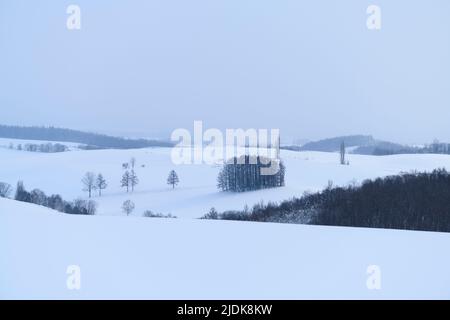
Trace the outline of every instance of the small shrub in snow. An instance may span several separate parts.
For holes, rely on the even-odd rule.
[[[143,215],[144,217],[157,218],[177,218],[176,216],[172,216],[170,213],[166,215],[159,213],[153,213],[152,211],[148,210],[146,211],[145,211]]]
[[[213,208],[215,207],[211,208],[209,212],[202,217],[201,219],[211,219],[215,220],[219,218],[219,215],[215,208]]]

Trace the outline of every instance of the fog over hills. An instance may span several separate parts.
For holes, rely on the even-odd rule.
[[[109,2],[80,0],[82,21],[80,30],[71,31],[66,28],[66,7],[47,0],[40,1],[39,8],[30,11],[21,1],[0,1],[0,75],[2,123],[26,125],[50,125],[104,133],[149,137],[167,137],[176,128],[192,128],[193,121],[202,120],[207,128],[275,128],[280,129],[282,138],[304,138],[315,140],[351,134],[370,134],[382,140],[404,143],[425,143],[434,139],[445,140],[450,134],[447,116],[450,103],[450,42],[442,40],[448,38],[450,1],[437,0],[430,5],[423,1],[413,5],[408,1],[378,1],[382,11],[382,27],[379,31],[367,30],[367,4],[358,0],[338,1],[269,1],[265,0],[233,1],[123,1]]]

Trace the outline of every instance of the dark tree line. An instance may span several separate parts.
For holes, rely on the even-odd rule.
[[[264,174],[263,169],[268,169],[271,165],[268,159],[260,156],[252,156],[246,155],[239,158],[235,157],[228,161],[223,167],[218,176],[217,185],[220,190],[225,191],[241,192],[269,188],[284,186],[285,182],[284,178],[285,174],[285,166],[281,160],[270,160],[273,161],[278,161],[278,170],[276,170],[271,174]]]
[[[142,148],[157,146],[164,147],[170,147],[174,145],[170,142],[160,141],[156,140],[136,139],[129,139],[118,137],[114,137],[106,135],[79,131],[75,130],[61,128],[47,127],[28,127],[14,126],[0,125],[0,137],[5,138],[32,140],[43,140],[52,141],[71,142],[84,144],[92,147],[125,149]]]
[[[429,173],[407,173],[364,181],[360,186],[334,187],[330,186],[321,192],[306,194],[300,198],[296,198],[278,203],[258,204],[250,210],[236,211],[229,211],[212,215],[218,219],[292,223],[302,223],[322,225],[418,230],[429,231],[450,232],[450,174],[444,169],[439,169]],[[212,218],[210,214],[204,218]]]
[[[367,227],[438,231],[450,232],[450,174],[444,169],[439,169],[429,173],[408,173],[365,181],[360,187],[334,188],[322,192],[320,209],[312,221],[316,224]]]
[[[39,144],[27,143],[22,146],[22,144],[18,144],[15,148],[16,149],[20,151],[36,152],[49,153],[55,153],[68,151],[68,147],[65,145],[58,143],[47,143]],[[9,148],[14,149],[14,145],[10,144]]]
[[[63,200],[59,194],[48,196],[42,191],[38,189],[35,189],[29,192],[25,188],[23,182],[19,181],[17,185],[16,191],[14,199],[18,201],[26,202],[35,204],[50,208],[64,213],[73,214],[94,215],[97,208],[97,204],[91,200],[87,200],[77,199],[71,202]]]
[[[441,143],[437,141],[432,142],[434,143],[420,147],[403,146],[402,148],[398,149],[393,149],[386,147],[380,146],[373,149],[372,155],[382,155],[405,154],[450,154],[450,144],[446,143]]]

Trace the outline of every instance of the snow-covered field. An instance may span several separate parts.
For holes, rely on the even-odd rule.
[[[339,165],[339,155],[334,153],[281,151],[281,156],[286,165],[286,186],[281,188],[242,193],[238,194],[219,192],[216,186],[216,180],[220,167],[211,165],[174,165],[171,159],[171,148],[150,148],[136,150],[111,150],[75,151],[53,154],[35,153],[5,149],[0,149],[0,181],[7,182],[14,186],[18,180],[23,180],[27,189],[40,188],[48,194],[59,193],[67,200],[72,200],[78,197],[88,197],[82,190],[81,179],[86,172],[90,171],[103,174],[109,185],[102,197],[95,196],[94,200],[99,203],[98,214],[105,215],[125,215],[121,210],[122,203],[128,199],[135,201],[136,208],[133,215],[142,215],[145,210],[175,215],[181,218],[197,218],[208,212],[212,206],[220,211],[231,209],[243,209],[245,205],[251,206],[261,201],[280,201],[295,196],[301,196],[304,192],[324,189],[330,179],[338,186],[367,179],[414,170],[424,171],[442,167],[450,168],[450,155],[400,155],[380,157],[348,154],[350,166]],[[123,172],[122,163],[128,162],[132,156],[137,159],[136,171],[140,181],[134,193],[127,193],[119,186]],[[166,182],[168,174],[173,168],[178,174],[181,183],[173,190]]]
[[[89,298],[222,299],[360,298],[364,299],[395,298],[450,298],[450,258],[446,253],[450,245],[450,234],[349,228],[189,219],[203,216],[213,205],[217,210],[241,209],[261,201],[277,201],[300,195],[305,191],[321,190],[331,180],[339,186],[367,179],[414,170],[424,171],[442,167],[450,168],[450,155],[402,155],[379,157],[348,154],[350,166],[338,165],[339,155],[334,153],[281,151],[287,168],[286,187],[238,194],[218,192],[215,179],[221,167],[213,165],[173,165],[168,148],[125,150],[74,151],[54,154],[24,152],[0,148],[0,180],[14,185],[19,180],[23,180],[27,189],[40,188],[48,194],[59,193],[68,201],[83,196],[81,178],[88,171],[103,174],[110,184],[102,197],[94,197],[99,204],[98,216],[67,215],[36,205],[0,198],[0,298],[61,298],[66,299]],[[120,187],[122,167],[132,156],[137,159],[136,170],[140,180],[135,192],[127,194]],[[81,290],[68,290],[66,268],[72,264],[81,267]],[[368,290],[366,283],[368,278],[367,269],[370,265],[380,266],[381,274],[381,290]],[[177,215],[180,219],[141,218],[144,209]],[[136,211],[128,218],[121,211],[121,204],[126,198],[136,202]],[[166,184],[167,175],[172,168],[178,172],[180,183],[175,190]]]
[[[329,298],[386,299],[403,298],[408,299],[425,298],[450,299],[450,259],[447,253],[450,246],[450,234],[351,228],[186,219],[167,219],[131,217],[81,216],[63,214],[35,205],[0,198],[0,298],[123,299],[300,299]],[[69,277],[66,273],[68,266],[80,266],[80,290],[69,290],[66,283]],[[380,271],[380,290],[369,290],[366,284],[369,277],[367,267],[376,264]]]

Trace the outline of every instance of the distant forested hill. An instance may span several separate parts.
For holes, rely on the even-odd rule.
[[[420,147],[404,145],[376,139],[369,135],[351,135],[349,136],[342,136],[320,140],[307,143],[302,146],[284,146],[281,148],[296,151],[311,151],[334,152],[338,152],[340,149],[341,143],[344,143],[346,148],[351,147],[354,149],[350,153],[368,155],[381,155],[404,154],[427,153],[431,153],[450,154],[450,144],[444,143],[440,143],[436,141],[429,145]]]
[[[364,146],[368,146],[375,145],[376,141],[372,136],[360,135],[354,135],[350,136],[344,136],[325,139],[311,142],[307,143],[299,148],[299,150],[306,151],[315,151],[332,152],[339,151],[342,142],[344,142],[346,147]]]
[[[80,131],[69,129],[50,127],[39,127],[35,126],[31,127],[0,125],[0,138],[24,139],[29,140],[41,140],[80,143],[86,145],[92,148],[106,148],[127,149],[151,147],[170,147],[174,144],[170,142],[154,140],[140,139],[130,139]]]
[[[430,153],[433,154],[450,154],[450,143],[443,143],[436,140],[430,144],[423,146],[411,146],[375,139],[369,135],[352,135],[350,136],[343,136],[331,138],[310,142],[302,146],[285,146],[281,148],[296,151],[311,151],[334,152],[338,152],[340,149],[341,143],[345,143],[345,147],[354,147],[350,153],[368,155],[382,155],[405,154]]]

